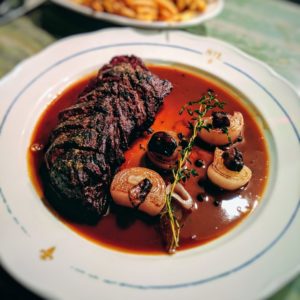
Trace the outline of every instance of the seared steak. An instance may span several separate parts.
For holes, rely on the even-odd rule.
[[[109,187],[112,179],[118,168],[124,161],[124,152],[129,146],[133,139],[151,126],[158,110],[162,104],[165,96],[170,93],[172,86],[170,82],[160,79],[149,71],[140,59],[134,56],[119,56],[112,59],[110,63],[100,69],[96,79],[92,80],[79,96],[76,104],[60,112],[59,117],[59,123],[52,133],[49,145],[45,155],[46,165],[52,187],[66,206],[73,210],[82,209],[82,214],[87,218],[92,215],[101,216],[107,211],[109,199]]]

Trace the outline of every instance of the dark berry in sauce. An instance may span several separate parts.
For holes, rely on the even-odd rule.
[[[238,142],[242,142],[243,141],[243,137],[241,135],[239,136],[238,137],[236,141]]]
[[[204,166],[204,161],[200,159],[197,159],[195,162],[195,166],[200,168]]]
[[[218,207],[220,205],[220,201],[218,200],[214,200],[214,203],[213,201],[214,206]]]
[[[205,198],[205,194],[201,193],[197,195],[197,199],[199,202],[203,202]]]
[[[148,147],[149,151],[162,155],[170,157],[173,154],[177,147],[177,142],[174,137],[173,137],[169,134],[167,132],[161,131],[153,134],[149,142]]]
[[[202,187],[205,185],[205,181],[202,177],[202,179],[198,180],[198,184],[201,188]]]

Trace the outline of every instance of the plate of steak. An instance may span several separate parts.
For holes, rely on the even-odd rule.
[[[63,39],[21,64],[1,81],[0,122],[0,256],[3,267],[18,281],[39,296],[48,299],[73,299],[98,298],[105,299],[175,299],[179,298],[198,299],[200,294],[204,299],[256,299],[266,298],[299,273],[300,196],[299,191],[300,165],[300,102],[299,95],[289,83],[264,64],[221,41],[177,31],[162,32],[134,30],[125,28],[104,30]],[[180,107],[192,89],[202,91],[208,85],[219,87],[218,92],[223,95],[237,95],[246,127],[252,119],[248,118],[247,110],[261,131],[269,152],[268,160],[256,165],[245,155],[241,157],[242,148],[255,147],[261,143],[254,131],[246,129],[241,136],[236,136],[237,149],[223,145],[215,154],[214,175],[218,176],[218,163],[224,160],[233,170],[221,168],[222,174],[236,174],[238,165],[243,168],[243,164],[252,169],[252,181],[240,189],[231,203],[226,197],[232,192],[220,191],[220,201],[213,202],[210,194],[197,193],[193,199],[203,217],[188,223],[189,214],[181,227],[182,243],[194,243],[195,236],[184,236],[189,226],[196,226],[200,231],[214,222],[214,218],[208,218],[204,210],[230,212],[233,219],[248,207],[244,205],[231,209],[234,201],[243,202],[244,198],[238,196],[251,191],[252,185],[260,183],[257,175],[262,167],[268,165],[265,189],[261,199],[254,199],[255,210],[233,229],[199,246],[181,249],[175,254],[126,251],[97,243],[80,234],[88,231],[98,239],[98,231],[93,231],[99,225],[107,239],[121,240],[121,234],[135,228],[125,241],[130,249],[135,249],[137,232],[146,245],[155,237],[155,214],[161,207],[161,202],[153,209],[152,197],[161,200],[152,188],[158,183],[164,192],[174,183],[162,181],[164,174],[152,169],[147,178],[138,177],[143,166],[133,165],[138,159],[131,150],[148,151],[147,144],[141,143],[146,138],[154,137],[150,162],[160,161],[162,166],[172,165],[173,152],[186,145],[186,135],[172,135]],[[50,193],[54,193],[69,213],[80,212],[81,223],[72,227],[48,202],[41,180],[32,170],[40,170],[38,162],[42,162]],[[213,133],[224,134],[235,114],[224,110],[215,127],[207,126]],[[189,187],[206,190],[215,188],[193,178],[192,182],[175,187],[182,201]],[[113,215],[116,205],[109,197],[116,194],[120,204],[125,203],[121,210],[123,218],[113,219],[115,227],[105,227],[106,221]],[[142,216],[139,211],[134,211],[135,219],[127,220],[127,206],[133,205],[138,209],[150,203],[153,216]],[[194,157],[186,163],[200,173],[207,169],[208,156]],[[50,112],[55,103],[56,110],[39,129],[43,138],[32,140],[39,121],[44,112]],[[209,153],[211,147],[195,139],[197,150]],[[60,108],[59,98],[72,87],[65,102]],[[107,194],[117,173],[120,180],[115,183],[116,189]],[[153,234],[151,238],[140,233],[150,228]],[[124,172],[124,164],[135,168],[128,173]],[[252,157],[262,157],[261,152],[252,152]],[[33,152],[40,158],[34,161],[29,154]],[[185,129],[189,131],[193,122],[187,123]],[[125,176],[128,184],[124,187],[122,181]],[[87,224],[90,219],[96,220],[93,225]],[[112,212],[105,217],[109,205]],[[211,226],[212,233],[220,229]],[[214,115],[209,115],[206,120],[214,119]],[[172,231],[166,231],[168,236],[172,236]],[[158,149],[160,145],[169,149]]]

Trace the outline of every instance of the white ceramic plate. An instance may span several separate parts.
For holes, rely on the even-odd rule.
[[[145,32],[126,29],[113,29],[72,37],[58,42],[21,64],[1,82],[0,121],[1,138],[0,155],[0,217],[0,251],[2,264],[16,279],[37,293],[47,298],[60,299],[178,299],[257,299],[272,293],[298,273],[300,265],[300,220],[299,215],[300,141],[300,100],[293,88],[265,65],[224,43],[214,39],[199,37],[181,32]],[[270,150],[271,162],[270,178],[264,198],[259,206],[243,223],[230,233],[204,246],[180,252],[173,256],[134,255],[114,251],[92,243],[78,235],[63,224],[48,210],[40,200],[29,179],[26,161],[26,153],[33,129],[41,113],[57,94],[84,75],[100,67],[114,56],[120,54],[135,54],[147,60],[158,60],[162,62],[172,62],[192,66],[228,83],[245,96],[259,112],[258,119],[264,118],[270,129],[264,129]],[[40,256],[48,249],[53,259],[42,260]]]
[[[90,17],[118,24],[127,26],[131,26],[143,28],[161,29],[172,28],[182,28],[196,25],[201,23],[214,17],[220,13],[223,9],[224,5],[224,0],[214,0],[207,4],[207,9],[203,13],[199,13],[199,16],[187,21],[177,22],[166,22],[162,21],[152,22],[138,20],[120,16],[108,13],[97,12],[88,7],[78,4],[71,0],[51,0],[55,3]]]

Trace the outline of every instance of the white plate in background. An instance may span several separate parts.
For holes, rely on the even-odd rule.
[[[199,16],[189,20],[180,22],[175,22],[159,21],[151,22],[128,18],[114,14],[103,12],[97,12],[86,6],[81,5],[71,0],[51,0],[55,3],[64,7],[93,18],[121,25],[128,26],[153,29],[160,29],[183,28],[192,26],[197,25],[212,18],[216,16],[223,10],[224,4],[224,0],[214,0],[209,2],[206,9],[203,13],[199,13]]]

